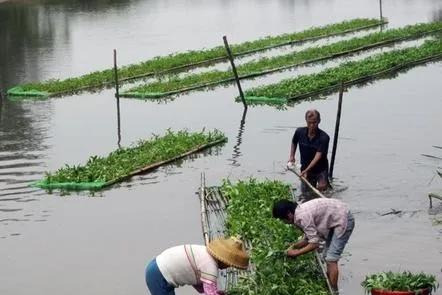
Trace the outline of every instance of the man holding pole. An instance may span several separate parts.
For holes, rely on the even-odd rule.
[[[288,167],[292,167],[295,162],[295,154],[298,144],[299,146],[301,161],[301,176],[306,178],[310,183],[321,191],[326,189],[328,185],[328,162],[327,155],[330,138],[324,131],[318,128],[318,126],[321,120],[320,114],[317,110],[313,109],[307,111],[305,115],[306,127],[297,128],[292,139],[291,147],[288,164]],[[304,184],[302,184],[302,190],[306,191]]]

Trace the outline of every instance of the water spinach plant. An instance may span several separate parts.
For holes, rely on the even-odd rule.
[[[318,73],[307,75],[301,75],[293,79],[287,79],[277,83],[250,89],[245,91],[246,99],[252,101],[256,99],[264,101],[268,98],[279,98],[289,100],[296,100],[337,90],[342,82],[347,86],[368,81],[372,79],[383,75],[390,74],[402,69],[433,60],[438,60],[442,58],[442,39],[436,40],[428,40],[423,45],[416,47],[412,47],[400,50],[395,50],[372,56],[359,61],[353,61],[342,64],[336,67],[329,68]]]
[[[366,292],[369,293],[374,290],[383,291],[410,291],[417,294],[421,294],[422,289],[429,289],[430,292],[435,291],[438,287],[438,283],[434,275],[426,274],[422,272],[415,274],[408,271],[396,272],[389,271],[387,272],[383,272],[372,274],[367,276],[361,284]]]
[[[137,144],[130,147],[117,149],[105,157],[91,156],[85,165],[67,165],[53,173],[47,173],[44,179],[34,184],[35,186],[48,189],[57,188],[69,190],[85,190],[99,189],[122,180],[138,173],[144,172],[170,162],[183,156],[226,141],[227,139],[224,134],[217,130],[206,132],[204,131],[191,133],[186,130],[176,131],[167,130],[166,134],[162,136],[156,135],[147,140],[141,140]]]
[[[251,260],[255,270],[245,277],[241,277],[236,285],[228,291],[229,295],[322,295],[329,294],[325,280],[318,266],[312,253],[301,256],[295,259],[287,258],[284,253],[289,244],[297,240],[301,233],[292,226],[284,224],[280,221],[272,218],[272,206],[275,201],[282,199],[291,199],[290,187],[282,182],[269,180],[261,181],[252,179],[245,181],[235,183],[225,180],[221,187],[222,194],[228,198],[226,227],[228,235],[239,235],[245,240],[249,241],[251,245]]]
[[[302,65],[309,64],[346,55],[357,53],[374,48],[389,45],[393,43],[408,40],[429,34],[442,31],[442,22],[433,22],[410,25],[403,28],[393,29],[381,32],[373,33],[362,37],[345,40],[327,45],[309,48],[301,51],[295,51],[288,54],[267,58],[266,57],[237,66],[237,70],[241,79],[251,78]],[[154,98],[167,96],[191,90],[200,89],[225,83],[234,81],[234,77],[231,70],[222,71],[217,70],[187,75],[183,77],[173,76],[162,80],[131,88],[121,95],[127,97]]]
[[[129,65],[119,68],[118,75],[121,81],[143,77],[158,74],[163,74],[172,71],[176,72],[192,68],[203,65],[207,65],[217,61],[223,61],[228,59],[223,45],[208,49],[194,50],[155,57],[149,60],[136,64]],[[320,27],[314,27],[300,32],[288,33],[275,36],[269,36],[255,40],[232,45],[232,51],[234,55],[239,56],[268,49],[274,47],[297,42],[302,42],[314,39],[324,38],[335,35],[344,34],[374,27],[387,23],[385,20],[371,19],[352,19],[354,20],[345,21]],[[105,70],[92,72],[78,77],[63,79],[52,79],[47,81],[30,83],[19,85],[8,90],[8,96],[50,96],[63,94],[89,88],[100,87],[113,83],[114,79],[114,69],[107,69]]]

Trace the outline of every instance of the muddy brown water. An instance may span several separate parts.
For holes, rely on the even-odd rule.
[[[92,154],[104,155],[118,147],[116,112],[113,89],[40,101],[15,102],[2,100],[0,111],[0,294],[147,294],[143,275],[146,262],[167,247],[184,243],[202,243],[202,239],[197,191],[201,172],[205,172],[208,184],[217,186],[223,178],[240,179],[251,177],[277,179],[299,184],[293,175],[284,171],[291,137],[296,127],[304,125],[303,116],[306,109],[319,108],[323,118],[320,127],[333,135],[338,95],[330,95],[321,100],[305,101],[283,110],[267,107],[251,107],[247,114],[245,124],[241,124],[242,106],[234,101],[237,92],[233,85],[208,92],[193,92],[166,103],[129,99],[121,99],[121,145],[128,145],[154,133],[161,134],[166,128],[198,130],[204,127],[221,129],[229,138],[229,142],[219,149],[137,177],[98,193],[50,194],[42,190],[29,187],[29,183],[44,176],[44,171],[57,169],[63,165],[82,163]],[[343,258],[340,284],[343,295],[363,294],[360,284],[366,274],[383,270],[408,270],[434,273],[442,283],[442,227],[431,223],[442,206],[435,200],[436,209],[429,213],[427,192],[442,189],[442,180],[435,175],[435,169],[442,166],[441,160],[422,157],[422,153],[442,156],[433,145],[441,146],[442,62],[437,62],[399,74],[395,79],[380,80],[363,87],[352,87],[345,93],[335,173],[337,187],[349,187],[333,195],[350,204],[356,216],[356,228]],[[233,43],[358,17],[377,17],[379,9],[375,1],[355,0],[281,1],[163,1],[49,1],[7,2],[0,4],[0,88],[5,89],[21,82],[72,76],[109,67],[112,63],[112,49],[117,48],[121,65],[177,51],[220,45],[224,34]],[[438,0],[397,0],[384,3],[383,11],[390,21],[389,27],[442,19],[442,3]],[[191,288],[181,288],[176,294],[194,294]],[[401,214],[381,215],[392,210],[402,210]],[[256,85],[260,80],[245,85]]]

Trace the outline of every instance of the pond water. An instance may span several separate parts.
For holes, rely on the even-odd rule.
[[[202,171],[209,185],[219,185],[222,178],[240,179],[251,177],[277,179],[300,185],[294,175],[285,171],[291,137],[296,127],[304,125],[304,112],[310,108],[318,108],[323,118],[320,127],[333,136],[338,95],[332,94],[320,100],[304,101],[282,110],[264,106],[250,108],[242,125],[243,105],[233,102],[238,90],[233,85],[206,92],[189,93],[166,103],[121,98],[121,145],[127,146],[154,133],[161,134],[166,128],[195,130],[219,128],[230,140],[223,147],[137,177],[98,193],[51,194],[28,186],[31,182],[64,165],[82,163],[92,154],[104,155],[118,147],[116,107],[113,89],[39,101],[14,102],[4,99],[0,106],[0,294],[147,294],[143,276],[146,262],[167,247],[185,243],[203,243],[197,192]],[[442,179],[434,174],[442,161],[421,156],[428,153],[442,158],[442,151],[432,146],[442,146],[442,84],[442,62],[416,67],[391,79],[379,80],[363,87],[352,87],[344,95],[340,135],[335,169],[336,185],[349,188],[333,195],[348,203],[356,216],[356,228],[343,257],[340,285],[344,295],[364,294],[360,284],[366,274],[387,269],[431,272],[442,282],[442,226],[432,224],[442,207],[441,202],[435,201],[436,210],[429,211],[427,193],[442,189]],[[378,1],[358,0],[289,0],[267,1],[255,0],[233,1],[229,0],[69,1],[6,1],[0,4],[0,89],[6,89],[22,82],[74,76],[112,66],[112,49],[118,49],[119,65],[127,64],[178,51],[222,45],[222,35],[227,35],[231,44],[269,35],[302,30],[314,25],[322,25],[356,17],[377,17],[379,13]],[[438,0],[384,0],[383,14],[388,17],[391,27],[442,19],[442,2]],[[272,77],[244,83],[250,88]],[[191,288],[181,288],[176,294],[194,294]],[[393,210],[402,210],[400,214],[382,215]]]

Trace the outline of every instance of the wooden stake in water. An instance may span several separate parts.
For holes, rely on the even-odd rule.
[[[380,20],[382,21],[383,20],[382,5],[382,0],[379,0],[379,4],[380,14]]]
[[[121,134],[120,115],[120,109],[119,90],[118,74],[117,63],[117,56],[116,49],[114,49],[114,66],[115,86],[116,91],[115,95],[117,104],[117,120],[118,128],[117,126],[118,138],[118,146],[120,147],[121,138]]]
[[[335,125],[335,129],[333,145],[331,160],[330,169],[330,178],[333,178],[333,172],[335,160],[338,138],[339,134],[340,122],[341,115],[342,103],[344,89],[344,85],[341,81],[341,88],[340,86],[338,105],[337,116]]]
[[[233,56],[230,49],[226,36],[223,36],[223,39],[224,43],[232,68],[238,88],[241,99],[245,109],[247,109],[247,106],[242,89],[234,61]]]

